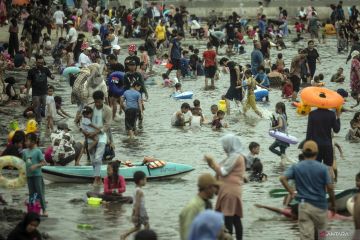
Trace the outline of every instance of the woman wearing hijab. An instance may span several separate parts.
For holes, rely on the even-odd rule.
[[[188,240],[215,240],[222,239],[220,240],[233,239],[224,232],[224,218],[223,214],[212,210],[206,210],[201,213],[197,215],[192,224],[189,234]]]
[[[40,233],[37,229],[40,223],[40,218],[38,214],[32,212],[25,214],[24,218],[15,228],[8,236],[7,240],[41,240],[42,238]]]
[[[239,138],[232,134],[229,134],[221,138],[221,143],[227,156],[224,160],[219,163],[216,163],[213,157],[209,155],[205,155],[205,159],[209,166],[211,168],[215,171],[219,179],[222,183],[219,190],[218,197],[215,209],[223,213],[225,217],[225,226],[231,235],[233,232],[233,226],[234,226],[237,240],[241,240],[243,231],[241,219],[243,217],[242,202],[242,184],[244,183],[245,165],[245,161],[242,153],[242,144]]]

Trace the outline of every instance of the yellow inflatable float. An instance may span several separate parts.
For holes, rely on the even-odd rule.
[[[297,107],[297,113],[304,116],[309,114],[311,110],[311,107],[314,107],[326,109],[337,109],[341,108],[344,103],[344,101],[343,97],[336,92],[332,90],[326,88],[320,87],[306,87],[301,91],[300,95],[301,99],[301,103],[296,105]]]
[[[19,188],[25,186],[26,182],[26,169],[25,162],[21,159],[14,156],[3,156],[1,157],[0,158],[0,187],[9,188]],[[19,171],[19,175],[18,177],[14,179],[10,179],[3,176],[2,172],[5,167],[11,167],[15,168]]]

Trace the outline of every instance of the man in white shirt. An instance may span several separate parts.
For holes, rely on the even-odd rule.
[[[80,68],[87,67],[92,63],[91,59],[89,57],[91,48],[87,43],[83,43],[83,45],[81,47],[82,52],[79,56],[78,64]]]
[[[57,6],[56,9],[57,9],[54,14],[53,17],[54,20],[55,18],[56,32],[56,36],[58,39],[58,32],[59,28],[61,29],[61,33],[60,37],[62,37],[63,33],[63,26],[64,22],[63,21],[65,17],[64,13],[60,8],[60,6]]]
[[[78,36],[77,30],[75,29],[74,24],[70,19],[68,22],[67,20],[67,23],[70,28],[68,33],[66,37],[66,39],[73,50],[74,48],[75,47]]]

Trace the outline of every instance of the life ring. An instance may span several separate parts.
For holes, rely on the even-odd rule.
[[[300,102],[297,106],[297,112],[299,115],[306,116],[311,112],[311,107],[309,105],[305,105],[301,103]]]
[[[274,130],[270,130],[269,133],[270,136],[276,139],[286,143],[292,144],[296,144],[298,143],[298,139],[295,137],[279,131]]]
[[[307,87],[302,90],[300,94],[301,99],[303,104],[312,107],[325,108],[323,109],[337,108],[341,107],[343,105],[344,101],[343,97],[336,92],[322,87]]]
[[[26,182],[26,171],[25,162],[21,159],[14,156],[3,156],[1,157],[0,158],[0,186],[6,188],[19,188],[25,186]],[[14,179],[10,179],[6,178],[2,175],[2,171],[4,167],[6,167],[9,166],[15,168],[19,171],[19,175],[18,177]]]
[[[110,74],[107,80],[107,83],[109,87],[109,92],[116,96],[116,97],[120,97],[124,94],[125,90],[124,88],[119,88],[117,84],[118,84],[119,81],[123,81],[125,73],[118,71],[117,71]]]

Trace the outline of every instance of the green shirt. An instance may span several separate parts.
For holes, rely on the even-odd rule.
[[[187,240],[188,238],[189,233],[191,225],[194,219],[198,214],[206,209],[206,202],[198,195],[190,201],[181,212],[179,216],[180,228],[180,234],[181,240]]]
[[[34,170],[33,171],[30,169],[32,165],[38,164],[42,161],[44,161],[44,157],[40,149],[39,148],[36,148],[32,149],[26,149],[23,153],[23,159],[26,163],[26,171],[27,177],[38,176],[42,176],[41,171],[41,167],[37,168]]]

